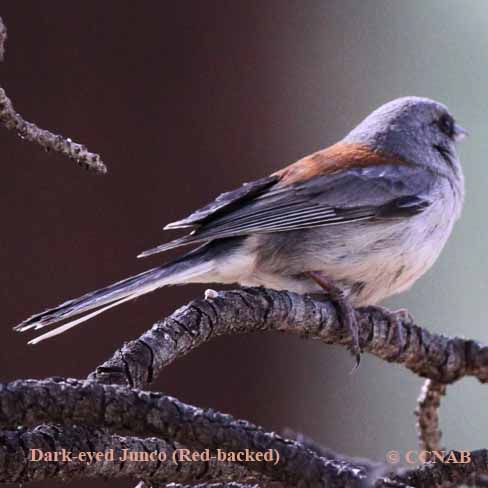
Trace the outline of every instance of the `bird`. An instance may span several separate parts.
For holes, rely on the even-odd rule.
[[[455,144],[467,135],[467,131],[458,124],[445,105],[428,98],[407,96],[386,103],[372,112],[340,141],[324,149],[315,152],[269,175],[222,194],[210,203],[180,220],[166,225],[165,230],[187,230],[187,234],[142,253],[137,257],[146,257],[172,249],[192,245],[198,245],[174,260],[34,315],[15,327],[16,331],[38,330],[67,321],[28,342],[34,344],[57,335],[118,305],[165,286],[192,283],[234,283],[248,287],[262,287],[330,298],[336,306],[338,315],[351,337],[350,350],[359,362],[360,347],[358,327],[354,307],[375,305],[386,298],[409,289],[436,261],[461,213],[465,194],[463,173]]]

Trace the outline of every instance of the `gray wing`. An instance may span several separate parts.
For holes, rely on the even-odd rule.
[[[236,206],[244,201],[248,201],[261,194],[266,190],[278,182],[280,177],[273,175],[251,182],[246,182],[238,189],[221,194],[213,201],[204,207],[195,211],[187,217],[183,219],[166,225],[164,230],[171,229],[176,229],[194,227],[201,225],[208,221],[216,218],[225,213],[230,213]]]
[[[280,184],[277,179],[273,180],[266,178],[245,185],[239,189],[221,195],[215,201],[180,221],[170,224],[166,228],[192,227],[193,231],[186,236],[141,253],[139,258],[184,245],[231,237],[260,233],[278,232],[341,224],[363,220],[395,218],[406,218],[421,212],[429,205],[429,195],[432,178],[421,168],[385,165],[366,168],[356,168],[334,174],[318,176],[308,181],[285,186]],[[384,177],[388,170],[388,178]]]

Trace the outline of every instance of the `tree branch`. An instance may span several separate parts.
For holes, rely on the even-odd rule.
[[[130,386],[152,381],[165,366],[216,336],[256,332],[273,331],[286,332],[325,343],[350,346],[350,337],[338,319],[333,303],[326,298],[320,302],[308,297],[285,291],[278,291],[259,288],[250,288],[211,294],[205,299],[196,300],[174,312],[171,316],[158,322],[139,338],[126,344],[89,377],[105,384],[125,384]],[[386,361],[401,364],[418,375],[440,383],[452,383],[465,376],[473,376],[483,383],[488,382],[488,347],[475,341],[456,337],[451,338],[430,332],[412,323],[405,316],[391,324],[391,315],[381,308],[367,307],[356,311],[360,329],[360,342],[363,350]]]
[[[291,485],[301,482],[305,486],[358,486],[375,482],[387,486],[422,486],[423,480],[437,476],[468,476],[467,483],[472,479],[472,471],[483,473],[482,454],[476,454],[474,470],[432,468],[409,471],[409,480],[400,470],[377,482],[378,477],[392,471],[390,466],[345,457],[314,445],[312,441],[288,441],[251,424],[211,410],[204,411],[156,393],[147,393],[107,384],[111,382],[132,386],[142,386],[152,381],[164,366],[215,336],[232,333],[273,330],[289,332],[328,343],[348,345],[349,337],[338,320],[333,304],[326,299],[320,302],[291,293],[260,289],[247,289],[220,293],[208,293],[206,299],[196,301],[178,310],[170,317],[156,324],[139,339],[126,345],[91,375],[93,381],[83,382],[72,380],[18,381],[0,388],[0,424],[9,429],[17,423],[32,427],[42,422],[54,422],[68,425],[82,423],[114,432],[135,435],[156,435],[182,444],[194,450],[210,449],[263,451],[276,448],[280,457],[279,465],[255,462],[246,464],[247,470],[241,473],[249,479],[250,472]],[[364,349],[388,361],[395,361],[418,373],[454,381],[468,374],[486,382],[486,347],[472,341],[431,334],[408,321],[390,323],[391,315],[387,310],[370,308],[357,310]],[[435,395],[431,394],[421,403],[420,416],[426,419],[429,408],[435,408]],[[223,482],[234,479],[231,464]],[[431,382],[427,392],[443,388]]]
[[[384,487],[385,488],[411,487],[420,488],[430,488],[437,487],[448,488],[470,482],[475,475],[484,475],[488,474],[488,449],[481,449],[483,450],[471,451],[471,462],[467,463],[430,463],[413,470],[408,470],[403,473],[388,479],[379,480],[376,484],[376,488]],[[458,459],[460,455],[454,451],[452,451]]]
[[[442,433],[439,427],[439,410],[441,399],[446,393],[446,385],[434,381],[429,379],[425,381],[418,399],[418,405],[415,414],[417,418],[417,423],[416,423],[419,441],[419,446],[420,450],[432,452],[435,451],[442,451],[441,443]],[[488,486],[488,477],[484,475],[482,469],[479,473],[475,470],[472,475],[467,474],[463,478],[462,482],[469,485],[479,487],[484,486]],[[483,457],[482,451],[479,451],[474,457]],[[417,476],[416,472],[413,473]]]
[[[187,483],[222,480],[233,480],[243,482],[251,482],[266,479],[257,475],[250,476],[249,471],[240,465],[218,462],[216,460],[175,463],[171,461],[175,450],[183,448],[178,443],[174,444],[154,438],[125,437],[107,434],[94,428],[78,426],[41,425],[31,430],[24,429],[0,432],[0,483],[21,483],[51,479],[59,479],[65,481],[77,478],[114,478],[131,477],[158,483]],[[55,452],[64,451],[73,453],[73,460],[68,462],[51,462],[40,460],[40,452],[30,450],[41,450],[45,452]],[[84,462],[76,459],[79,452],[109,453],[106,458]],[[139,453],[144,462],[130,459],[122,462],[118,460],[124,457],[124,452]],[[158,460],[155,454],[150,457],[148,453],[165,453],[167,460]],[[31,461],[33,451],[39,457],[38,461]]]
[[[417,418],[417,429],[419,441],[419,446],[421,450],[432,451],[441,450],[440,443],[442,434],[439,428],[439,415],[438,411],[440,406],[441,397],[445,395],[446,391],[446,385],[429,379],[425,381],[418,399],[418,405],[415,414]]]
[[[252,485],[234,482],[224,482],[222,483],[212,483],[194,484],[188,485],[174,484],[166,485],[170,488],[259,488],[259,485]],[[142,488],[143,484],[139,484],[134,488]]]
[[[320,302],[293,293],[259,289],[246,289],[219,293],[210,291],[204,300],[197,300],[178,310],[169,317],[160,321],[138,339],[126,344],[92,374],[91,378],[101,382],[134,385],[151,382],[168,364],[216,336],[257,331],[284,331],[331,344],[349,345],[349,337],[338,320],[333,304],[326,299]],[[440,443],[440,435],[437,411],[441,393],[446,388],[440,381],[450,383],[468,375],[475,376],[481,383],[488,380],[488,348],[474,341],[433,334],[413,324],[406,315],[400,322],[390,323],[391,314],[381,308],[368,307],[357,311],[360,325],[361,344],[364,350],[387,361],[402,364],[419,375],[431,377],[425,399],[419,400],[418,416],[419,434],[426,446],[433,447]],[[365,460],[351,459],[322,448],[322,452],[315,450],[319,455],[362,468],[362,474],[379,477],[392,470],[391,466]],[[311,448],[310,443],[304,445]]]
[[[90,381],[71,380],[52,380],[22,380],[0,385],[0,428],[11,428],[17,425],[32,426],[45,422],[64,425],[79,424],[104,428],[111,432],[126,433],[137,435],[170,438],[195,450],[209,449],[213,450],[263,452],[272,448],[275,462],[251,460],[236,460],[240,464],[244,464],[254,471],[291,485],[301,483],[302,487],[333,486],[359,486],[358,472],[352,467],[321,458],[296,442],[288,441],[273,433],[268,433],[244,420],[236,421],[231,416],[210,410],[202,410],[161,394],[138,391],[115,385],[103,385]]]
[[[0,18],[0,62],[4,61],[5,55],[5,46],[7,38],[7,30],[5,25],[1,17]]]
[[[90,152],[86,147],[60,135],[55,134],[23,119],[21,115],[16,112],[10,99],[8,98],[4,89],[0,87],[0,122],[9,130],[15,130],[20,138],[36,143],[42,147],[47,151],[51,150],[61,154],[76,162],[81,166],[99,173],[107,173],[107,168],[98,154]],[[3,21],[0,17],[0,61],[4,60],[5,50],[5,43],[7,36],[7,31]]]
[[[346,465],[353,466],[358,470],[358,473],[370,479],[376,479],[394,471],[394,467],[380,462],[375,462],[365,458],[347,456],[336,452],[329,448],[324,447],[318,444],[312,439],[300,433],[295,432],[288,428],[283,430],[283,436],[289,439],[292,439],[314,452],[321,457],[346,464]]]

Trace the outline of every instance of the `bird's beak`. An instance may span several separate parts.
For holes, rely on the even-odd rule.
[[[461,126],[459,124],[455,123],[454,130],[454,140],[457,142],[464,140],[469,134],[469,132]]]

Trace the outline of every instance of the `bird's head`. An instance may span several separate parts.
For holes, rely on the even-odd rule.
[[[384,104],[373,112],[367,117],[344,138],[343,142],[367,144],[372,149],[386,155],[390,154],[411,163],[427,167],[435,172],[456,180],[462,180],[462,172],[456,149],[456,142],[461,140],[467,135],[467,131],[458,124],[445,105],[427,98],[415,97],[403,97]]]

